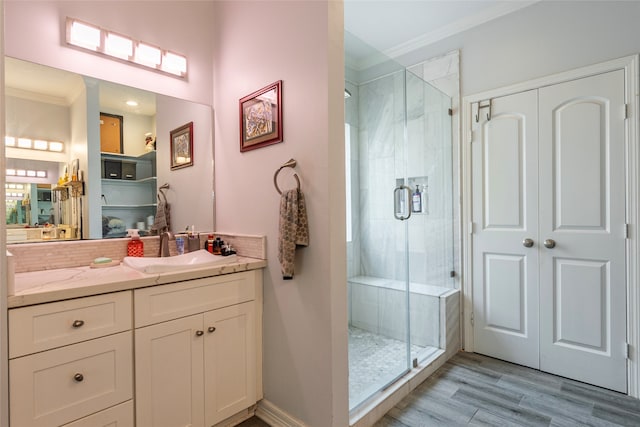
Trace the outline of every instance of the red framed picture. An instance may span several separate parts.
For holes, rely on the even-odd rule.
[[[240,151],[242,152],[259,148],[283,141],[282,122],[282,81],[280,80],[240,99],[239,104],[240,126]]]
[[[173,170],[194,165],[193,164],[193,122],[190,122],[170,132],[171,167],[171,170]]]

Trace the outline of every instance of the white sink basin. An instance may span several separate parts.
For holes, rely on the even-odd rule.
[[[145,273],[158,273],[179,271],[197,268],[210,267],[233,263],[237,261],[236,254],[228,256],[214,255],[203,249],[197,251],[171,257],[123,257],[123,264]]]

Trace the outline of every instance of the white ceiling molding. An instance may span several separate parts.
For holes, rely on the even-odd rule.
[[[516,1],[499,3],[472,16],[466,17],[398,45],[382,52],[383,57],[388,58],[396,58],[454,35],[468,30],[472,28],[537,3],[542,0],[524,0],[522,1]],[[365,70],[380,63],[380,56],[374,55],[358,61],[353,61],[354,69],[358,71]]]

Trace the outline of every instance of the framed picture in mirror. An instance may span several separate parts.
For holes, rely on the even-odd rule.
[[[240,99],[239,104],[240,126],[240,151],[242,152],[262,147],[283,141],[282,122],[282,81],[280,80],[254,92]]]
[[[173,170],[194,165],[193,164],[193,122],[190,122],[180,127],[175,129],[170,132],[171,167],[171,170]]]

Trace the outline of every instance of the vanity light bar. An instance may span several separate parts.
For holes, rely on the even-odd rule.
[[[57,141],[49,141],[38,139],[33,140],[29,138],[18,138],[10,136],[5,136],[5,146],[9,147],[13,147],[25,149],[29,149],[41,151],[60,152],[64,152],[64,143]]]
[[[187,58],[183,55],[168,51],[144,42],[138,41],[127,36],[110,31],[91,24],[67,17],[66,22],[66,40],[68,44],[147,67],[184,78],[187,74]]]
[[[6,176],[13,177],[26,177],[43,178],[47,178],[47,171],[43,170],[35,170],[13,169],[6,169]]]
[[[70,25],[68,17],[67,20],[67,42],[76,46],[95,51],[100,50],[102,33],[100,28],[86,23],[74,20]]]
[[[131,60],[133,56],[133,41],[129,38],[125,36],[122,36],[112,32],[107,32],[105,39],[105,54],[126,60]]]

